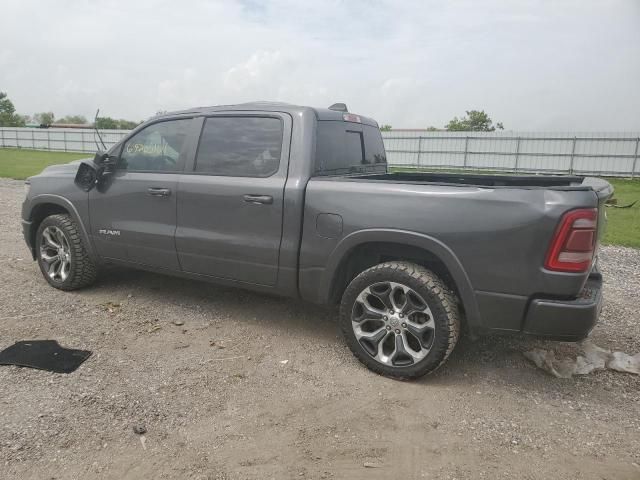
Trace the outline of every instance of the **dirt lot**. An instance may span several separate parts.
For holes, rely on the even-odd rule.
[[[48,286],[31,260],[20,234],[19,209],[23,193],[22,182],[0,180],[0,257],[4,273],[0,311],[0,349],[25,339],[55,339],[65,346],[90,349],[95,353],[75,374],[63,375],[13,367],[0,367],[0,477],[21,479],[120,478],[284,479],[289,478],[412,478],[640,479],[640,377],[605,370],[570,380],[556,379],[532,366],[520,353],[537,345],[568,355],[577,352],[576,346],[522,338],[493,337],[474,342],[463,338],[447,364],[433,375],[412,383],[389,380],[371,373],[358,363],[341,340],[333,311],[297,302],[142,272],[113,270],[107,273],[92,289],[65,294]],[[592,338],[598,345],[633,353],[640,351],[640,251],[607,246],[601,253],[606,282],[606,306]],[[132,426],[145,425],[144,445]]]

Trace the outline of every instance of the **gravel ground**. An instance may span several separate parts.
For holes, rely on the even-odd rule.
[[[524,359],[521,352],[535,347],[554,348],[559,356],[576,354],[577,345],[524,338],[492,337],[473,342],[463,337],[445,367],[417,382],[398,382],[370,373],[355,360],[340,337],[334,311],[294,301],[142,272],[115,270],[107,272],[93,288],[65,294],[48,286],[31,260],[20,234],[19,209],[23,193],[22,182],[0,180],[0,259],[4,270],[0,319],[0,349],[25,339],[57,339],[63,346],[91,349],[95,354],[70,376],[14,367],[0,367],[0,478],[168,478],[236,479],[333,478],[411,478],[640,479],[640,377],[606,370],[569,380],[553,378]],[[632,353],[640,352],[640,250],[605,246],[601,255],[606,284],[606,306],[591,339],[600,346]],[[147,431],[142,437],[132,427],[143,425]]]

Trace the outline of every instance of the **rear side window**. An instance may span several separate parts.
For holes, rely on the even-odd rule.
[[[281,155],[283,131],[282,121],[277,118],[232,116],[234,117],[215,117],[207,118],[204,125],[196,158],[195,171],[212,175],[250,177],[267,177],[275,173],[278,169]]]
[[[386,156],[382,139],[379,129],[369,125],[363,125],[340,121],[319,121],[318,126],[316,144],[315,175],[337,175],[355,173],[386,173]]]

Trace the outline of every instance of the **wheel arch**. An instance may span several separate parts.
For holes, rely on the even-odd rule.
[[[464,269],[455,254],[440,241],[432,237],[415,232],[389,229],[370,229],[355,232],[343,238],[333,251],[327,263],[322,294],[327,303],[338,303],[346,287],[355,276],[370,267],[384,261],[395,260],[413,261],[433,270],[459,296],[463,309],[466,322],[474,330],[482,326],[477,303],[471,283]]]
[[[56,195],[45,194],[39,195],[31,200],[31,206],[28,220],[31,222],[29,230],[29,237],[32,255],[35,260],[35,248],[36,242],[35,236],[42,221],[50,215],[61,214],[65,214],[69,215],[79,228],[80,233],[88,255],[95,260],[94,250],[87,231],[77,210],[73,204],[66,198]]]

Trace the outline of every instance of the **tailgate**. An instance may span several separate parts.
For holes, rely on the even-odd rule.
[[[598,239],[601,239],[607,222],[605,202],[613,195],[614,191],[613,186],[608,182],[600,178],[590,177],[586,177],[583,181],[582,185],[591,187],[598,197]]]

